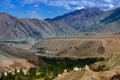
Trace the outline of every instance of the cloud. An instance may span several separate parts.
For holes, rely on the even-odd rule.
[[[15,8],[16,6],[17,5],[10,4],[9,7],[11,8]]]
[[[31,18],[36,18],[34,17],[39,18],[40,18],[40,15],[36,12],[38,11],[32,10],[26,10],[26,14]]]
[[[114,0],[104,0],[107,2],[112,2]]]
[[[114,8],[119,6],[120,0],[23,0],[23,3],[26,4],[35,4],[37,5],[33,5],[36,6],[38,5],[36,4],[43,3],[47,5],[59,7],[62,7],[66,9],[67,10],[72,10],[76,8],[76,9],[80,9],[82,5],[83,8],[88,7],[98,7],[104,9],[104,6],[106,10],[106,6],[108,10],[109,9]]]
[[[31,13],[36,14],[36,11],[32,10],[34,11],[31,11]]]
[[[75,10],[79,10],[84,8],[86,7],[81,6],[83,7],[75,7]]]
[[[39,5],[37,4],[35,4],[34,7],[39,7]]]
[[[21,3],[28,4],[32,4],[36,3],[41,2],[45,3],[49,1],[47,0],[23,0],[23,2]]]
[[[112,8],[116,7],[112,4],[107,5],[110,7],[108,8]]]

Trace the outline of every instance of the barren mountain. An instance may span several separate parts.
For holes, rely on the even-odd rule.
[[[0,12],[0,40],[8,40],[29,41],[34,41],[46,38],[60,37],[67,36],[76,36],[93,35],[97,35],[102,34],[100,35],[107,34],[105,35],[112,34],[119,34],[120,32],[120,8],[118,8],[108,11],[103,11],[98,8],[94,7],[96,8],[85,9],[77,10],[69,13],[62,16],[59,16],[55,18],[51,19],[47,19],[43,20],[35,19],[26,18],[20,19],[10,15],[6,13]]]
[[[45,19],[48,21],[60,21],[64,22],[70,26],[71,27],[75,29],[80,31],[81,32],[87,32],[88,30],[88,32],[92,30],[93,23],[94,24],[95,24],[97,20],[98,22],[99,17],[105,12],[103,11],[98,8],[94,7],[95,8],[85,9],[77,10],[67,14],[53,18],[54,19]]]
[[[85,9],[77,10],[67,14],[57,17],[56,17],[52,19],[46,19],[46,21],[49,21],[54,22],[59,21],[63,22],[67,24],[71,27],[75,29],[80,31],[81,32],[88,33],[87,35],[91,34],[91,32],[100,33],[100,34],[103,33],[108,34],[106,35],[111,34],[116,34],[120,32],[120,8],[118,8],[111,10],[107,11],[103,11],[98,8],[94,7],[95,8]]]
[[[10,40],[17,41],[15,40],[20,41],[34,41],[39,40],[45,38],[53,37],[58,36],[69,36],[76,35],[76,34],[80,32],[78,32],[72,28],[69,27],[69,26],[62,22],[54,23],[51,22],[51,23],[44,21],[36,19],[31,19],[27,18],[19,19],[10,15],[6,13],[0,12],[0,34],[1,34],[0,36],[0,40]]]

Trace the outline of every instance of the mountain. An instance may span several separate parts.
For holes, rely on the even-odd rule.
[[[65,23],[76,30],[78,30],[80,32],[84,32],[84,33],[86,32],[91,33],[95,32],[93,33],[108,34],[115,34],[120,32],[120,7],[112,10],[107,11],[103,11],[98,8],[94,7],[95,8],[85,9],[77,10],[73,12],[57,17],[56,17],[52,19],[46,19],[46,21],[57,22],[55,21],[60,21]]]
[[[48,21],[63,21],[64,22],[73,28],[82,32],[92,31],[90,30],[92,30],[91,25],[92,27],[94,23],[95,24],[97,20],[98,18],[99,20],[99,16],[103,14],[105,12],[103,11],[98,8],[94,7],[95,8],[85,9],[77,10],[73,12],[66,14],[65,15],[56,17],[52,19],[45,19]]]
[[[114,10],[105,11],[101,10],[98,8],[94,7],[94,8],[83,9],[74,11],[63,15],[61,16],[56,17],[52,19],[38,20],[40,19],[30,18],[24,18],[20,19],[13,16],[9,14],[2,12],[0,12],[0,40],[6,41],[5,40],[23,41],[37,41],[46,38],[60,37],[73,36],[84,36],[106,35],[118,35],[120,32],[120,8],[112,9]]]
[[[51,18],[44,19],[47,21],[55,21],[64,20],[65,21],[66,20],[66,22],[69,20],[74,19],[72,20],[79,18],[80,19],[84,18],[83,19],[96,16],[105,12],[96,7],[92,7],[94,8],[84,9],[78,10],[65,14],[61,16],[57,16],[57,17],[50,19]],[[67,20],[65,19],[69,19]]]
[[[15,40],[19,41],[23,40],[24,41],[35,41],[45,38],[60,36],[70,36],[75,35],[72,33],[76,33],[74,34],[80,33],[78,32],[64,23],[60,22],[52,23],[54,22],[48,22],[36,19],[32,19],[26,18],[20,19],[10,15],[6,13],[1,12],[0,15],[0,40],[12,40],[17,41]]]

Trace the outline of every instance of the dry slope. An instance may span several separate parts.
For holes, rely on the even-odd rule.
[[[29,52],[29,51],[21,49],[11,47],[0,45],[0,73],[1,71],[1,70],[5,69],[7,71],[11,71],[17,68],[23,68],[28,69],[28,68],[39,64],[37,63],[39,62],[36,56]]]
[[[50,55],[64,57],[74,57],[78,58],[85,57],[107,57],[109,56],[114,52],[119,49],[120,43],[120,37],[118,36],[110,36],[108,37],[69,37],[59,38],[45,39],[36,44],[32,47],[32,51],[35,52],[39,53],[38,54],[42,53],[40,54],[45,54]]]
[[[62,73],[61,76],[56,77],[54,80],[120,80],[118,79],[112,79],[113,76],[118,74],[120,71],[120,70],[116,70],[106,71],[99,72],[95,72],[91,70],[82,70],[84,71],[79,71],[77,72],[73,71],[66,73]]]

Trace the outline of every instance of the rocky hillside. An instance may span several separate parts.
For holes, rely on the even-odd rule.
[[[93,32],[99,33],[102,34],[100,33],[111,34],[116,34],[120,32],[120,8],[115,9],[108,11],[103,11],[98,8],[94,7],[96,8],[84,9],[75,11],[61,16],[51,19],[46,19],[46,21],[53,21],[51,22],[55,21],[53,22],[59,21],[63,22],[67,24],[71,27],[75,29],[81,31],[79,32],[84,32],[88,33],[87,35],[91,34]]]
[[[92,69],[87,69],[85,67],[83,68],[82,69],[82,70],[73,71],[75,70],[69,72],[65,72],[61,74],[57,75],[59,76],[54,79],[55,80],[119,80],[120,78],[119,79],[120,74],[120,70],[113,70],[105,71],[97,72],[90,70]]]
[[[102,69],[103,70],[107,70],[105,69],[110,70],[118,70],[120,67],[120,62],[119,64],[120,58],[119,60],[120,54],[120,50],[119,49],[115,51],[115,53],[114,51],[110,57],[108,57],[105,61],[94,63],[96,64],[91,65],[91,68],[95,70]]]
[[[15,40],[20,41],[22,40],[27,41],[34,41],[39,40],[45,38],[60,36],[69,36],[76,35],[76,34],[80,32],[78,32],[72,28],[69,27],[69,26],[62,22],[57,22],[55,23],[51,22],[51,23],[44,21],[36,19],[31,19],[27,18],[19,19],[6,13],[0,12],[0,35],[1,33],[0,38],[0,40],[12,40],[17,41]]]
[[[100,15],[101,15],[105,12],[101,10],[100,9],[95,7],[96,8],[85,9],[77,10],[73,12],[60,16],[56,17],[52,19],[45,19],[48,21],[61,21],[66,23],[67,24],[71,27],[82,32],[91,31],[92,30],[91,26],[92,28],[93,24],[95,24],[98,19],[99,19]]]
[[[37,57],[31,53],[29,51],[17,48],[11,47],[0,45],[0,74],[1,72],[1,71],[5,70],[6,71],[12,71],[13,69],[13,71],[18,68],[20,69],[21,68],[28,69],[33,66],[39,65],[40,62],[39,61]]]

